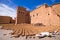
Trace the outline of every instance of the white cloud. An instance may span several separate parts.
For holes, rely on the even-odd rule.
[[[37,6],[35,7],[38,8],[41,6],[39,5]]]
[[[0,4],[0,16],[10,16],[14,18],[15,16],[16,18],[16,10],[4,4]]]
[[[29,7],[24,6],[24,9],[25,7],[27,11],[32,10],[28,8]]]
[[[29,11],[31,9],[27,8],[25,9]]]

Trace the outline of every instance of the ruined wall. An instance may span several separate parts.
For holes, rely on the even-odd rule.
[[[16,16],[17,14],[16,20],[16,24],[25,23],[30,23],[30,13],[29,15],[30,12],[26,10],[26,9],[22,7],[18,7],[17,10],[17,12]]]
[[[31,24],[42,23],[44,25],[59,25],[60,24],[60,20],[59,17],[54,13],[56,13],[53,9],[53,7],[49,7],[45,4],[36,9],[31,12],[30,11],[31,20]]]
[[[3,23],[10,23],[11,17],[7,16],[0,16],[0,24]]]
[[[60,4],[59,3],[52,6],[53,9],[60,18]]]

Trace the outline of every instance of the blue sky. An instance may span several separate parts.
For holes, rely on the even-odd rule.
[[[16,10],[17,6],[21,6],[25,8],[30,11],[34,10],[36,8],[45,3],[49,5],[50,6],[57,3],[60,3],[60,0],[0,0],[0,16],[10,16],[14,18],[15,16],[16,18]]]
[[[1,3],[5,4],[15,9],[18,7],[16,6],[22,6],[29,9],[29,11],[31,11],[37,7],[35,6],[38,6],[45,3],[49,5],[49,6],[53,4],[55,4],[59,2],[60,2],[60,0],[0,0],[0,4]]]

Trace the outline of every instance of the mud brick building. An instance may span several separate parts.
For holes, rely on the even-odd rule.
[[[25,23],[30,23],[30,12],[26,10],[27,9],[19,6],[18,5],[16,17],[16,22],[14,23],[18,24]]]
[[[60,4],[55,4],[51,6],[49,6],[45,4],[42,5],[30,12],[26,10],[27,9],[19,6],[17,7],[16,20],[14,21],[13,19],[12,21],[10,17],[5,17],[7,16],[3,17],[0,16],[0,23],[14,23],[15,21],[15,24],[27,23],[31,24],[35,24],[39,23],[45,25],[60,25]]]
[[[35,24],[39,23],[45,25],[60,25],[60,4],[56,4],[51,6],[49,6],[45,4],[43,5],[42,5],[34,10],[30,12],[31,20],[31,24]]]
[[[14,23],[12,18],[8,16],[0,16],[0,24],[3,24]]]

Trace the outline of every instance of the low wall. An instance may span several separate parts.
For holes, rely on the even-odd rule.
[[[0,24],[11,23],[11,19],[12,21],[11,17],[7,16],[0,16]]]

